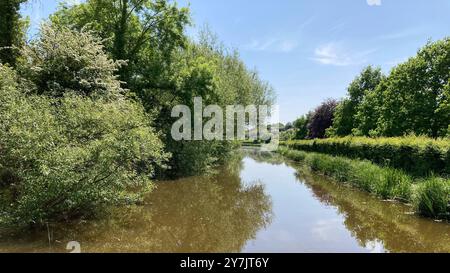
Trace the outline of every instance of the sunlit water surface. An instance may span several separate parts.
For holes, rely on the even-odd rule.
[[[82,252],[450,252],[450,224],[437,222],[412,215],[412,208],[401,204],[381,201],[369,195],[310,173],[300,166],[284,160],[278,156],[244,149],[243,156],[228,166],[221,169],[217,175],[190,178],[173,181],[159,182],[157,189],[147,196],[145,206],[121,208],[114,210],[109,217],[99,220],[80,221],[70,224],[50,225],[49,230],[35,231],[19,235],[3,234],[0,238],[0,252],[66,252],[67,242],[76,241],[80,243]]]

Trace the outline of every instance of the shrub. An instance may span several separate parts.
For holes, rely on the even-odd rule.
[[[344,138],[337,138],[310,140],[302,140],[282,142],[282,145],[286,145],[290,148],[310,152],[315,152],[358,159],[366,159],[383,166],[387,166],[405,171],[415,176],[428,176],[432,174],[442,175],[446,175],[450,174],[450,139],[434,139],[423,137],[382,138],[348,137]]]
[[[167,156],[162,150],[163,146],[156,133],[150,126],[149,118],[138,104],[122,99],[115,100],[97,99],[68,94],[59,99],[35,95],[26,95],[16,86],[14,73],[8,68],[0,66],[0,143],[0,168],[5,175],[1,176],[15,179],[2,182],[2,213],[0,221],[9,225],[24,225],[64,219],[94,213],[104,206],[124,201],[133,202],[147,189],[151,188],[151,177],[156,166],[162,165]]]
[[[422,215],[435,218],[443,218],[450,219],[450,181],[442,179],[437,178],[433,178],[425,182],[421,185],[419,187],[417,195],[415,202],[418,210]]]
[[[90,96],[94,95],[107,96],[115,95],[122,93],[121,84],[117,79],[115,74],[125,61],[112,61],[105,52],[100,39],[96,38],[91,32],[83,30],[79,31],[72,30],[66,27],[50,25],[45,24],[41,27],[39,38],[23,48],[21,53],[22,57],[18,64],[18,70],[21,76],[33,84],[29,88],[36,93],[48,95],[56,97],[62,97],[65,92],[73,92],[81,95]]]

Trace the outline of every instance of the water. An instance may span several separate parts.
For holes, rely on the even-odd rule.
[[[244,157],[221,169],[217,175],[183,179],[158,183],[158,188],[147,197],[145,206],[122,208],[115,209],[108,218],[94,221],[79,221],[75,223],[60,225],[51,225],[48,230],[31,232],[17,235],[4,235],[0,239],[0,252],[66,252],[67,242],[76,241],[80,243],[82,252],[445,252],[450,253],[450,224],[437,222],[412,215],[412,208],[401,204],[381,201],[369,195],[310,173],[301,166],[286,161],[275,155],[258,153],[252,150],[246,150]]]

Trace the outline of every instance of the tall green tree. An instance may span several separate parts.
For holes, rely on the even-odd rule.
[[[449,81],[450,75],[449,69],[450,65],[450,37],[436,42],[429,42],[426,46],[419,50],[418,54],[404,63],[393,69],[387,80],[385,90],[380,90],[383,95],[383,102],[380,113],[379,123],[379,129],[382,134],[386,136],[400,136],[406,134],[413,133],[417,135],[427,135],[431,137],[435,137],[442,136],[444,129],[448,128],[450,117],[445,111],[439,111],[440,108],[445,108],[445,88]]]
[[[149,84],[153,87],[162,87],[161,82],[156,80],[165,72],[165,66],[169,65],[174,50],[185,45],[186,40],[184,29],[190,21],[188,8],[179,8],[176,3],[166,0],[89,0],[84,3],[73,6],[64,6],[52,16],[51,20],[55,23],[74,27],[78,29],[87,28],[95,31],[104,41],[106,49],[111,55],[114,60],[126,60],[128,65],[122,67],[119,73],[122,81],[128,83],[128,87],[133,88],[133,82],[142,77],[153,80]],[[152,60],[150,67],[148,60]]]
[[[359,107],[366,96],[373,92],[383,78],[383,75],[380,68],[373,68],[372,66],[368,66],[362,71],[348,87],[348,97],[342,100],[337,107],[334,120],[333,127],[330,131],[331,135],[344,136],[352,134],[353,129],[358,127],[358,120],[355,118]]]
[[[295,139],[302,140],[302,139],[306,139],[308,136],[308,129],[309,117],[312,115],[310,114],[306,115],[304,115],[294,121],[293,125],[296,130],[296,132]]]
[[[18,54],[18,50],[21,46],[24,38],[24,29],[26,24],[21,18],[19,11],[22,3],[26,2],[26,0],[2,0],[0,3],[0,62],[4,64],[8,64],[14,67]]]
[[[260,79],[256,71],[249,70],[241,60],[237,51],[226,49],[210,31],[202,31],[198,42],[190,41],[183,33],[190,21],[188,8],[179,8],[175,3],[165,0],[89,0],[83,4],[64,7],[51,18],[54,24],[80,29],[87,28],[94,31],[104,39],[104,47],[115,60],[124,60],[128,63],[119,72],[123,85],[140,100],[148,112],[156,114],[155,125],[165,136],[164,141],[168,151],[173,154],[170,164],[172,174],[189,175],[201,172],[216,164],[230,152],[230,143],[201,141],[191,142],[174,141],[171,137],[171,126],[175,120],[171,116],[171,109],[178,104],[192,106],[194,97],[202,97],[205,105],[254,104],[271,104],[273,100],[273,90],[268,84]]]

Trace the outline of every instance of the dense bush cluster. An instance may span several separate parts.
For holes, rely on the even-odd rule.
[[[358,159],[365,159],[381,165],[403,170],[415,176],[425,176],[433,174],[440,175],[450,175],[450,142],[445,139],[437,140],[424,137],[381,138],[351,137],[345,137],[343,138],[336,138],[309,140],[299,140],[284,142],[283,144],[293,149],[348,157]]]
[[[176,118],[171,117],[171,109],[178,104],[192,106],[195,97],[202,97],[204,104],[221,106],[239,104],[272,104],[274,99],[272,87],[261,80],[257,72],[248,69],[235,51],[226,49],[211,32],[205,30],[197,41],[189,40],[184,31],[190,23],[189,8],[179,7],[176,2],[165,0],[88,0],[78,4],[62,4],[31,41],[26,43],[24,33],[26,22],[19,14],[20,4],[25,0],[6,0],[0,6],[0,120],[0,224],[13,225],[37,224],[91,214],[110,204],[136,202],[152,185],[151,180],[171,176],[187,176],[207,172],[227,159],[235,145],[229,142],[207,141],[183,142],[174,141],[169,133]]]
[[[154,114],[154,126],[165,135],[162,139],[168,152],[173,154],[168,163],[170,168],[158,171],[159,175],[172,177],[193,175],[209,171],[230,155],[232,144],[224,142],[194,141],[196,142],[174,141],[171,136],[171,126],[178,119],[170,117],[172,108],[177,105],[186,105],[192,108],[194,97],[202,97],[204,105],[224,105],[273,104],[273,89],[259,77],[258,73],[247,68],[240,58],[238,52],[228,49],[218,41],[217,37],[207,29],[201,31],[196,42],[189,39],[184,32],[190,21],[188,8],[178,7],[176,1],[156,0],[134,1],[130,0],[122,1],[89,0],[79,5],[63,7],[50,17],[54,24],[79,30],[88,29],[103,39],[102,44],[112,59],[117,61],[126,60],[128,65],[119,68],[119,79],[123,81],[122,87],[129,89],[134,96],[139,99],[147,112]]]
[[[158,133],[151,127],[151,119],[139,104],[128,99],[118,92],[117,88],[107,86],[89,96],[82,92],[70,92],[68,88],[75,81],[80,79],[75,69],[68,70],[67,77],[57,85],[57,89],[53,89],[53,85],[43,84],[41,87],[29,73],[18,74],[8,67],[0,64],[0,160],[1,224],[13,225],[40,224],[44,221],[57,220],[93,213],[104,206],[124,201],[136,201],[140,194],[151,187],[151,179],[157,166],[162,166],[167,157]],[[56,31],[45,25],[42,42],[29,46],[32,51],[45,50],[47,57],[53,53],[50,48],[43,48],[39,45],[48,42],[47,38],[57,43],[69,45],[66,52],[86,45],[71,42],[89,34],[76,32],[66,29]],[[98,65],[103,60],[110,63],[103,52],[98,51],[96,55],[91,55],[91,62],[96,61]],[[40,70],[34,66],[31,56],[19,71],[27,67],[34,71]],[[114,73],[115,66],[101,66],[107,74]],[[63,64],[52,66],[47,65],[50,75]],[[119,85],[118,81],[111,77],[111,86],[115,87]],[[54,90],[66,90],[65,94],[55,94]],[[93,82],[101,82],[93,78]],[[52,32],[51,36],[44,35]]]
[[[293,150],[286,148],[280,148],[279,153],[292,160],[303,163],[314,171],[324,174],[333,178],[338,182],[345,182],[384,199],[393,199],[409,203],[414,203],[418,213],[430,217],[444,219],[450,219],[450,180],[445,180],[441,178],[430,178],[423,181],[416,181],[410,176],[403,172],[396,169],[378,166],[368,161],[354,160],[346,158],[314,153]]]

